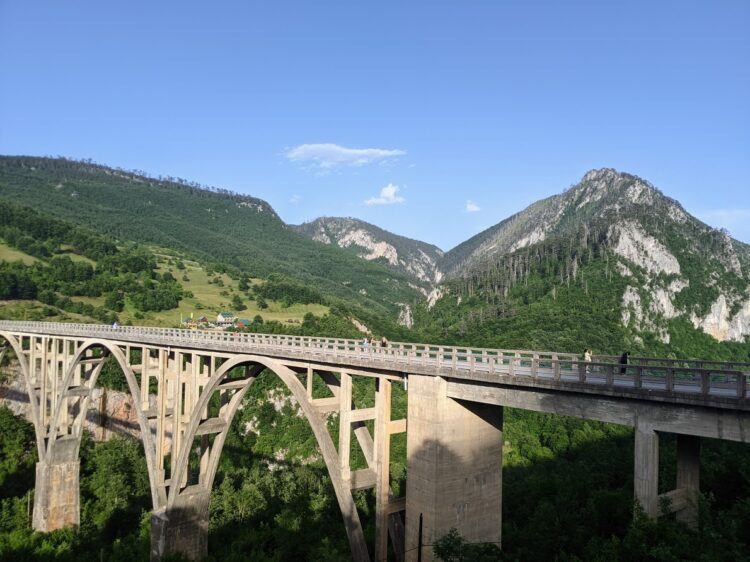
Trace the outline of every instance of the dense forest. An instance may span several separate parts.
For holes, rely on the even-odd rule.
[[[38,259],[32,264],[0,261],[0,299],[35,299],[45,304],[86,316],[108,324],[117,320],[117,313],[123,309],[125,294],[139,311],[170,309],[176,307],[183,294],[182,287],[170,274],[158,275],[155,255],[145,248],[130,244],[119,249],[113,240],[29,209],[0,200],[0,239],[10,246]],[[70,299],[77,296],[90,297],[105,297],[105,306],[97,306]]]

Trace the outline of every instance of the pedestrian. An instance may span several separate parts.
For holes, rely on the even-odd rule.
[[[621,375],[625,375],[627,370],[627,367],[626,367],[629,363],[629,357],[630,353],[629,351],[625,351],[621,356],[619,361],[622,366],[621,365],[620,373]]]
[[[388,342],[384,335],[380,341],[380,346],[381,348],[385,348],[388,346]]]
[[[590,349],[588,348],[584,349],[583,357],[585,365],[585,370],[587,374],[590,370],[590,368],[588,364],[591,363],[592,359],[592,354]]]

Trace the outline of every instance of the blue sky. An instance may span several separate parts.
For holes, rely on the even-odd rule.
[[[617,2],[138,2],[0,0],[0,154],[65,155],[194,180],[267,199],[287,222],[299,222],[323,215],[357,216],[399,233],[449,248],[539,198],[562,191],[593,167],[612,167],[643,176],[712,225],[728,227],[737,238],[750,240],[750,1]]]

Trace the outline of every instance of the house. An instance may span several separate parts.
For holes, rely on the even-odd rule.
[[[238,319],[236,322],[236,326],[239,328],[246,328],[250,326],[251,322],[250,320],[246,319]]]
[[[182,320],[182,325],[189,329],[193,329],[204,328],[211,325],[208,319],[205,315],[195,317],[191,314],[189,318]]]
[[[223,328],[233,326],[235,322],[236,318],[234,313],[230,312],[220,312],[217,316],[216,326]]]

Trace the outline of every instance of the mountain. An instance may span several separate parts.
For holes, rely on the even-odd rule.
[[[530,345],[529,339],[545,347],[555,345],[572,348],[585,342],[615,351],[625,346],[674,353],[667,346],[677,336],[686,353],[695,356],[698,345],[711,346],[700,334],[722,341],[743,342],[750,333],[750,247],[703,223],[647,181],[633,175],[606,168],[588,172],[581,181],[564,192],[535,203],[447,252],[438,265],[446,274],[435,309],[418,315],[418,325],[440,326],[439,333],[484,339],[483,345]]]
[[[323,217],[294,227],[297,231],[318,242],[349,249],[359,257],[368,261],[377,261],[394,271],[398,272],[430,285],[434,285],[440,282],[443,274],[437,265],[443,256],[443,251],[434,245],[393,234],[367,222],[353,218]]]
[[[400,336],[466,344],[505,347],[539,347],[576,350],[583,345],[614,352],[626,347],[641,351],[701,356],[742,353],[744,348],[713,347],[718,340],[742,344],[750,333],[750,247],[692,217],[682,206],[642,178],[606,168],[591,171],[568,190],[537,202],[443,254],[438,247],[396,235],[358,219],[325,217],[297,226],[286,225],[266,201],[224,190],[211,189],[174,178],[154,178],[142,173],[58,158],[0,157],[0,198],[53,215],[124,244],[137,243],[153,249],[165,248],[210,267],[215,264],[234,269],[234,280],[244,276],[272,280],[280,296],[304,284],[326,295],[325,304],[357,307],[356,317],[375,330],[389,330],[378,319],[389,318],[413,329]]]
[[[678,202],[665,196],[650,183],[636,176],[606,168],[588,171],[579,183],[562,193],[536,202],[525,209],[478,234],[447,252],[441,264],[448,276],[456,276],[487,259],[510,253],[550,238],[570,236],[582,225],[600,225],[607,222],[624,226],[628,219],[642,221],[657,217],[666,218],[670,223],[684,225],[684,235],[693,238],[698,234],[715,231],[687,213]],[[722,258],[729,260],[725,263],[737,271],[740,266],[734,262],[741,257],[748,261],[748,246],[740,242],[727,239]]]
[[[401,307],[395,303],[411,302],[421,294],[409,278],[378,263],[362,260],[336,246],[322,246],[284,224],[269,204],[259,199],[218,189],[211,189],[175,178],[153,178],[142,172],[125,171],[89,162],[54,158],[2,156],[0,160],[0,197],[56,216],[124,242],[135,242],[176,250],[205,263],[222,263],[253,277],[266,278],[273,273],[282,274],[312,285],[325,293],[381,314],[395,315]]]

